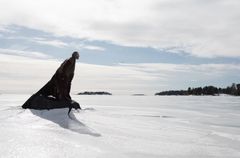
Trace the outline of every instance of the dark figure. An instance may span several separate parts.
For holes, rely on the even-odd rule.
[[[70,95],[71,83],[74,76],[75,64],[77,59],[79,59],[79,53],[77,52],[73,52],[72,57],[64,61],[61,65],[57,70],[51,79],[51,80],[36,93],[29,98],[23,105],[22,107],[24,108],[37,109],[49,109],[60,108],[69,107],[69,111],[68,114],[69,114],[72,108],[79,109],[81,109],[78,103],[72,100]]]

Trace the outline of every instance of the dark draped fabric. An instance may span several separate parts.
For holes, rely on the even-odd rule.
[[[76,107],[78,103],[72,101],[70,94],[71,87],[71,83],[74,76],[75,64],[75,58],[71,57],[63,62],[52,77],[38,92],[34,94],[24,103],[22,107],[24,108],[39,109],[52,109],[57,108],[70,107],[74,103]]]

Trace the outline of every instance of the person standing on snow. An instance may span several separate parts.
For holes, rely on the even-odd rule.
[[[41,88],[38,92],[33,95],[24,103],[22,107],[25,108],[30,108],[45,109],[45,107],[49,108],[54,108],[58,106],[64,102],[67,102],[71,103],[72,101],[70,94],[71,87],[71,83],[74,76],[75,66],[76,62],[79,58],[79,54],[77,51],[73,52],[71,57],[63,62],[57,70],[49,82]],[[40,97],[44,97],[44,99],[40,99],[45,101],[39,101],[39,96]],[[54,102],[52,101],[63,101],[63,102]],[[40,105],[44,103],[49,105]],[[51,101],[46,101],[46,99],[51,100]]]

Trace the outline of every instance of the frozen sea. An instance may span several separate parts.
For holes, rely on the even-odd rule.
[[[80,103],[83,110],[78,112],[73,109],[70,119],[67,115],[68,109],[59,109],[38,111],[38,110],[21,109],[21,106],[30,95],[0,94],[0,157],[5,158],[74,158],[78,157],[87,158],[216,158],[240,158],[240,97],[224,96],[127,96],[81,96],[73,95],[72,98]]]

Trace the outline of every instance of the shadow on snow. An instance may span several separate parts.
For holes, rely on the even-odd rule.
[[[67,109],[63,109],[45,110],[36,110],[30,109],[31,112],[35,115],[39,117],[53,122],[57,124],[61,127],[65,129],[67,129],[80,134],[86,134],[91,136],[98,137],[102,135],[96,132],[92,129],[77,119],[73,113],[70,113],[70,117],[68,117],[67,113]]]

